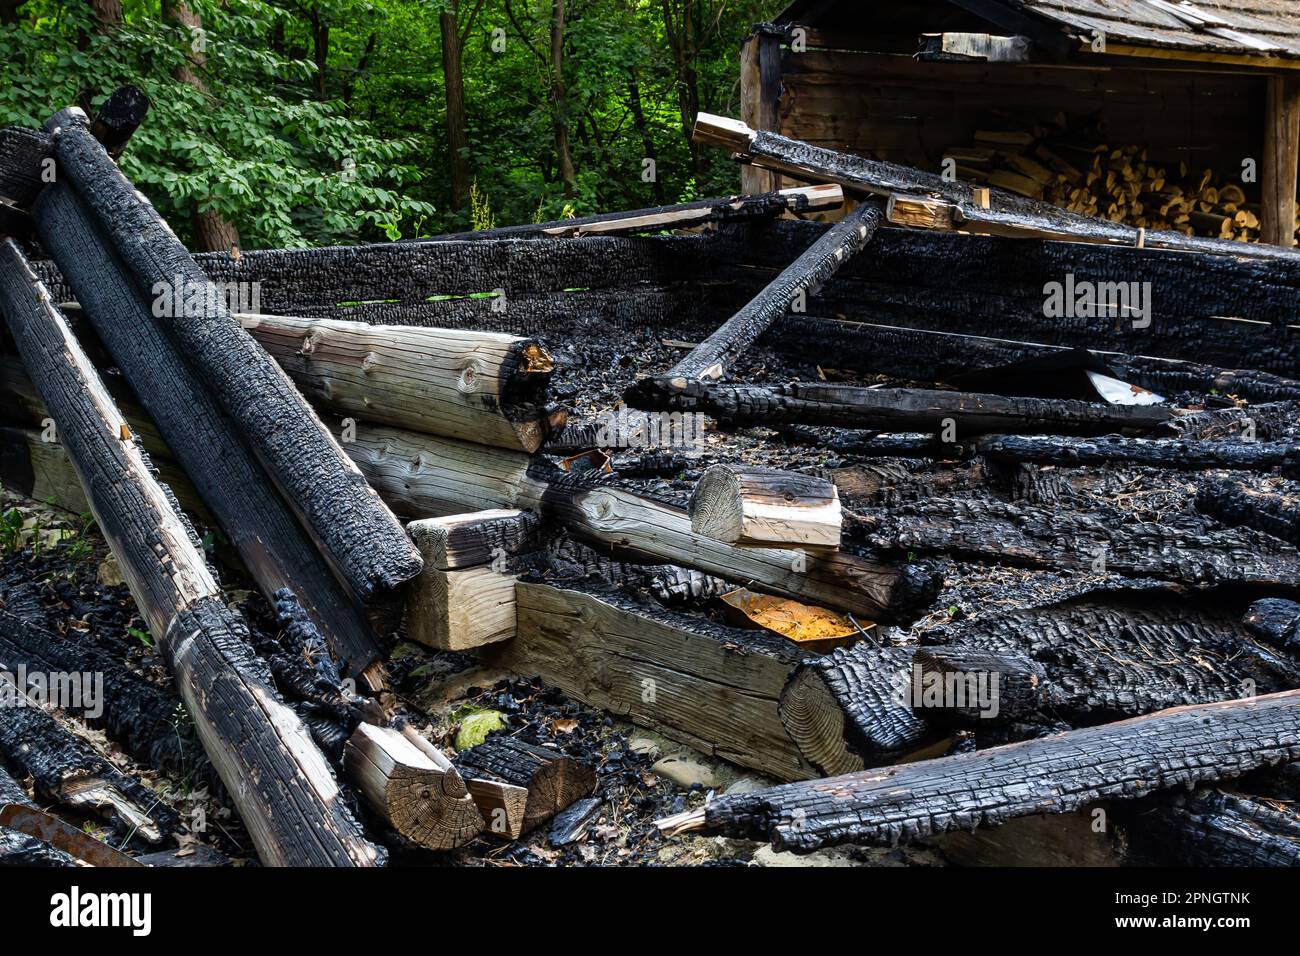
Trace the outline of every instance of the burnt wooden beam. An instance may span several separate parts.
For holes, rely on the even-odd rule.
[[[1208,519],[1186,516],[1177,523],[1135,522],[1116,509],[1097,508],[1087,512],[979,499],[942,498],[901,503],[887,509],[857,511],[846,527],[847,537],[873,548],[896,553],[944,553],[1021,566],[1077,570],[1100,568],[1134,577],[1150,577],[1202,586],[1232,584],[1268,586],[1292,593],[1300,580],[1300,558],[1295,547],[1247,528],[1221,529]]]
[[[35,212],[38,232],[47,248],[60,260],[65,278],[77,294],[85,318],[132,387],[174,459],[210,512],[269,601],[279,588],[289,588],[326,637],[340,664],[352,675],[359,675],[382,656],[374,631],[269,476],[253,450],[246,429],[240,428],[196,374],[176,340],[126,273],[120,259],[109,250],[84,203],[66,183],[56,183],[42,197]]]
[[[659,821],[660,828],[668,834],[703,831],[768,840],[778,849],[802,852],[844,842],[890,845],[922,839],[953,829],[996,825],[1014,818],[1040,813],[1066,813],[1099,799],[1134,799],[1170,788],[1233,778],[1255,769],[1300,757],[1300,690],[1170,710],[1124,721],[948,757],[783,786],[753,793],[721,796],[699,809]]]
[[[1300,443],[1214,440],[1147,439],[1109,435],[1092,438],[1074,438],[1039,435],[989,435],[976,442],[978,453],[999,460],[1077,467],[1101,465],[1131,465],[1178,470],[1202,470],[1223,468],[1267,472],[1279,468],[1284,475],[1300,478]]]
[[[1270,645],[1294,656],[1300,657],[1300,603],[1280,598],[1267,598],[1255,602],[1249,607],[1243,621],[1245,628],[1254,636]]]
[[[52,155],[52,140],[48,133],[17,126],[0,128],[0,203],[14,212],[25,212],[48,181],[47,174],[52,168],[48,162]]]
[[[84,675],[102,681],[102,699],[95,701],[84,700],[81,708],[69,705],[62,708],[95,728],[102,729],[139,761],[155,769],[178,775],[201,773],[206,761],[198,744],[179,733],[176,725],[179,700],[170,688],[161,687],[128,669],[121,661],[87,641],[70,639],[4,609],[0,609],[0,668],[15,674],[21,666],[29,673]]]
[[[940,736],[910,709],[907,692],[911,681],[912,651],[905,648],[880,648],[865,642],[805,660],[792,672],[780,695],[779,712],[782,724],[803,758],[823,776],[855,771],[885,763],[892,763],[935,743]]]
[[[1170,592],[1145,590],[1088,596],[1046,606],[994,611],[926,630],[919,636],[926,646],[917,650],[917,661],[936,656],[994,655],[1028,659],[1045,671],[1041,686],[1045,711],[1075,725],[1099,723],[1168,708],[1237,698],[1249,687],[1262,694],[1300,686],[1300,666],[1264,643],[1256,641],[1235,615],[1209,602]]]
[[[24,361],[51,414],[89,501],[90,509],[123,571],[127,584],[167,664],[208,756],[231,796],[264,864],[373,865],[381,861],[381,851],[364,839],[343,801],[331,770],[297,715],[278,698],[265,667],[252,651],[245,623],[228,609],[197,544],[193,530],[175,508],[174,499],[154,478],[148,461],[83,351],[17,245],[10,239],[0,243],[0,307]]]
[[[1199,511],[1212,515],[1227,525],[1245,525],[1300,547],[1300,487],[1294,484],[1272,488],[1238,478],[1221,476],[1208,478],[1197,485],[1196,506]],[[1292,446],[1291,455],[1282,473],[1300,479],[1300,446]]]
[[[579,800],[590,796],[595,790],[597,781],[595,771],[588,765],[553,750],[503,735],[494,735],[482,743],[457,753],[455,767],[467,777],[498,781],[526,789],[527,794],[522,832],[528,832]]]
[[[666,377],[692,380],[715,380],[721,377],[735,358],[749,348],[778,319],[789,312],[802,312],[806,307],[807,299],[816,294],[841,266],[868,244],[883,218],[880,207],[866,202],[835,224],[783,271],[758,295],[697,346],[666,373]]]
[[[400,524],[366,482],[283,371],[237,323],[216,289],[150,204],[139,195],[82,123],[63,126],[54,139],[61,178],[75,188],[141,294],[157,296],[162,289],[172,296],[168,330],[198,376],[245,437],[266,470],[357,602],[367,606],[394,603],[397,590],[420,571],[420,560]]]
[[[518,633],[513,641],[489,647],[486,658],[490,663],[523,675],[536,676],[582,701],[651,728],[709,754],[789,781],[815,775],[784,731],[776,705],[787,678],[803,655],[793,643],[765,632],[722,626],[702,616],[678,613],[635,602],[615,589],[591,584],[563,585],[521,580],[517,585]]]
[[[790,315],[779,320],[761,341],[784,354],[809,363],[828,365],[832,360],[834,368],[891,374],[919,380],[952,383],[967,373],[1069,351],[1069,346],[878,323]],[[1191,361],[1092,349],[1091,353],[1109,366],[1119,378],[1159,393],[1184,390],[1202,394],[1217,392],[1259,402],[1300,399],[1300,381],[1250,368],[1225,368]]]
[[[839,548],[842,514],[835,484],[824,478],[767,468],[752,468],[719,464],[708,468],[697,484],[690,503],[692,529],[705,536],[741,546]]]
[[[255,314],[238,316],[241,323],[317,407],[379,423],[528,452],[538,450],[554,426],[563,424],[548,407],[547,391],[554,365],[550,355],[538,340],[487,332],[374,325],[344,321]]]
[[[977,727],[1020,720],[1038,713],[1048,704],[1048,673],[1042,665],[1027,656],[960,645],[918,648],[913,655],[910,689],[912,710],[921,718],[935,724]]]
[[[449,234],[415,241],[421,242],[547,238],[577,238],[595,235],[630,235],[696,227],[717,222],[733,222],[777,217],[786,213],[799,214],[835,208],[843,204],[843,191],[832,183],[808,187],[797,187],[760,193],[699,200],[687,203],[627,211],[622,211],[528,225],[515,225],[462,233]]]
[[[4,695],[13,697],[0,706],[0,750],[8,762],[33,779],[37,794],[71,809],[106,816],[121,832],[136,832],[151,843],[158,843],[179,825],[179,817],[155,792],[99,755],[89,743],[71,732],[36,701],[27,698],[27,689],[5,680]]]
[[[0,827],[0,867],[12,866],[29,867],[73,867],[77,865],[75,860],[65,852],[33,836],[4,827]],[[0,806],[13,805],[35,807],[24,789],[10,775],[4,767],[0,766]]]
[[[404,838],[426,849],[443,850],[452,849],[466,844],[484,830],[484,821],[460,775],[448,759],[431,746],[420,747],[408,736],[391,728],[362,723],[347,742],[343,760],[344,769],[356,783],[370,807]]]
[[[506,557],[535,548],[539,543],[540,520],[533,512],[514,509],[494,509],[478,512],[423,519],[409,523],[406,528],[420,550],[426,569],[451,570],[503,562]]]
[[[1056,431],[1074,434],[1097,434],[1117,430],[1152,431],[1176,414],[1169,406],[1112,405],[1075,400],[1034,398],[907,388],[876,388],[820,383],[793,383],[781,386],[714,384],[664,376],[642,380],[629,388],[625,397],[631,405],[705,413],[735,427],[770,426],[783,424],[836,426],[897,431],[951,432],[951,438],[994,431]]]
[[[835,183],[860,194],[930,196],[933,203],[951,207],[951,226],[958,229],[1031,238],[1045,238],[1208,253],[1265,259],[1286,258],[1287,252],[1271,247],[1185,236],[1180,233],[1146,230],[1075,214],[1043,202],[1028,199],[1000,189],[989,189],[987,204],[975,195],[975,187],[959,182],[949,182],[938,175],[892,163],[869,159],[816,146],[768,131],[751,129],[742,122],[702,112],[697,118],[693,139],[697,142],[729,149],[746,161],[806,181]]]
[[[1133,853],[1141,862],[1190,867],[1300,867],[1300,816],[1291,802],[1213,787],[1203,787],[1186,794],[1173,793],[1156,798],[1153,805],[1145,805],[1129,830]]]

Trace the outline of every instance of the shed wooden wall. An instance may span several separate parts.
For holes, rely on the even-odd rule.
[[[778,132],[820,145],[930,169],[938,169],[945,147],[970,144],[976,128],[1031,128],[1064,112],[1072,117],[1097,115],[1104,128],[1104,141],[1115,146],[1137,144],[1147,148],[1152,159],[1173,164],[1185,160],[1191,168],[1211,168],[1230,176],[1247,156],[1262,157],[1265,77],[1234,72],[1209,73],[1144,67],[1140,69],[918,62],[906,55],[815,49],[798,52],[781,50],[781,84],[775,113]]]

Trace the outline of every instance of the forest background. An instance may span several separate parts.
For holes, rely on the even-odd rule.
[[[738,170],[723,152],[695,149],[688,137],[697,111],[739,115],[739,46],[753,24],[771,18],[784,4],[776,0],[98,0],[0,0],[0,124],[37,125],[62,106],[78,103],[90,113],[113,89],[128,82],[142,87],[154,106],[122,161],[125,172],[149,197],[192,249],[266,248],[392,240],[691,200],[738,191]]]

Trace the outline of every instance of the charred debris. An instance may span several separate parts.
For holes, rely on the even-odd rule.
[[[27,831],[38,805],[116,831],[116,844],[147,864],[224,860],[168,779],[226,796],[244,851],[264,864],[367,866],[482,850],[492,856],[546,831],[553,858],[615,825],[645,767],[596,745],[589,729],[626,721],[768,778],[775,786],[721,795],[700,787],[662,803],[640,796],[642,846],[709,832],[769,841],[781,849],[927,842],[953,862],[1300,863],[1300,379],[1300,253],[1132,228],[700,115],[696,140],[806,184],[769,193],[389,245],[191,255],[115,164],[149,105],[130,87],[109,98],[95,122],[69,108],[38,129],[0,130],[1,475],[9,491],[93,517],[125,586],[49,572],[59,556],[17,527],[0,573],[0,663],[7,675],[97,674],[103,704],[43,699],[29,680],[6,683],[18,705],[0,708],[1,860],[57,866],[110,859]],[[436,728],[460,671],[477,704]]]

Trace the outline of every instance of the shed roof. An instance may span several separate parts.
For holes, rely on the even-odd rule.
[[[1100,32],[1109,44],[1169,51],[1175,54],[1203,54],[1260,59],[1279,58],[1300,59],[1300,0],[977,0],[931,0],[934,6],[953,6],[975,13],[997,7],[1061,28],[1063,32],[1088,39]],[[795,0],[775,20],[783,23],[835,19],[842,13],[858,19],[863,15],[857,1],[847,3],[824,0]],[[892,5],[912,9],[929,6],[912,0],[889,0]]]

